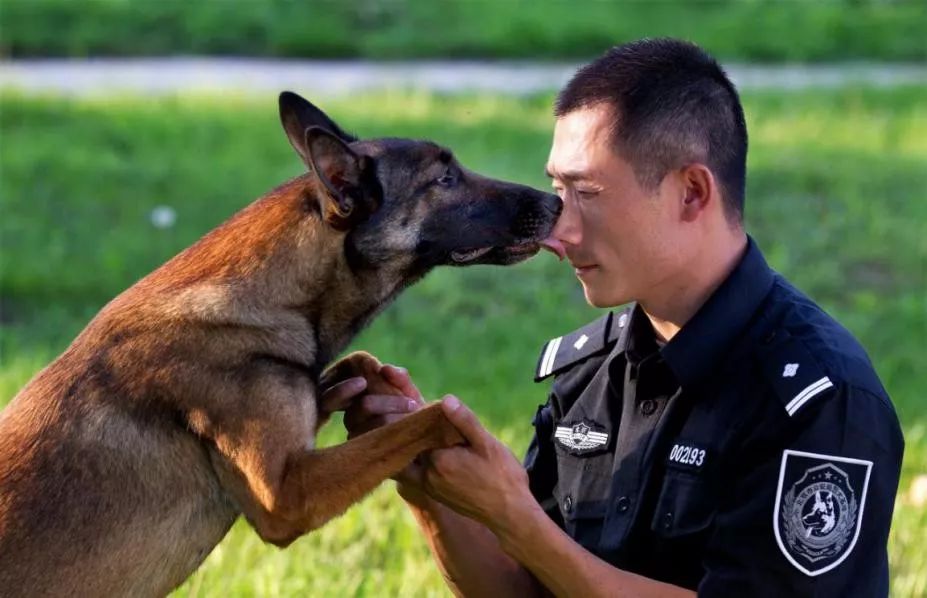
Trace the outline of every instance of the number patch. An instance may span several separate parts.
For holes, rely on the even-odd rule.
[[[706,449],[701,448],[692,444],[682,443],[677,443],[673,445],[668,457],[668,464],[673,465],[682,466],[688,469],[694,469],[699,470],[705,465],[707,453]]]

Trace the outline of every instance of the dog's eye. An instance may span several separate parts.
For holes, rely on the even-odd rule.
[[[454,185],[457,181],[456,176],[449,169],[440,177],[434,181],[439,185],[445,187],[449,187]]]

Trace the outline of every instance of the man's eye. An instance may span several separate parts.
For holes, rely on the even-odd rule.
[[[598,195],[598,191],[586,190],[578,189],[577,194],[580,198],[587,199],[591,199]]]

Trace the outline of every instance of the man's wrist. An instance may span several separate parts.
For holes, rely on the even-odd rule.
[[[497,537],[501,547],[505,553],[519,561],[523,559],[526,554],[526,549],[537,541],[539,530],[547,518],[546,514],[531,494],[506,509],[505,515],[486,525]]]

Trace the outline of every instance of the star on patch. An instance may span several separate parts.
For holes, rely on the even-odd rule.
[[[794,377],[799,369],[799,364],[795,363],[787,363],[784,368],[782,375],[783,378],[788,377]]]

